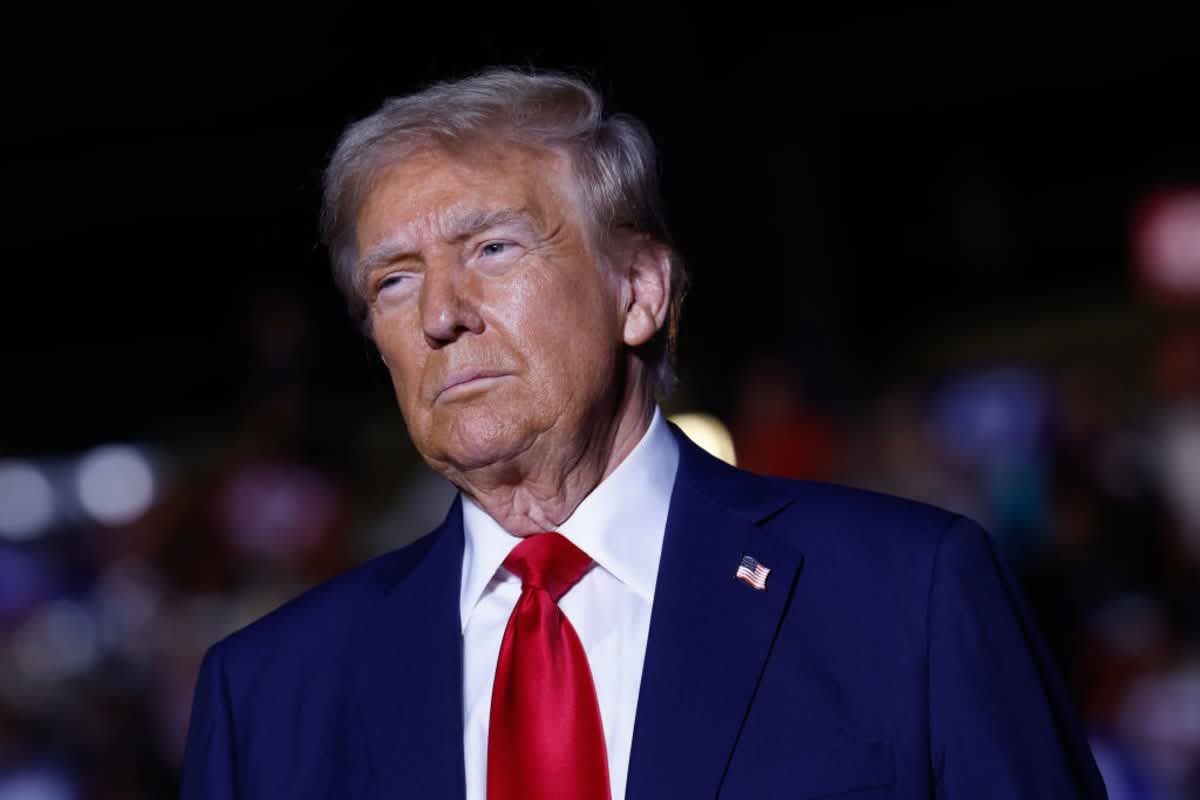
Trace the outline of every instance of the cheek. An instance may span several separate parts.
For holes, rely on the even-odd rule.
[[[523,309],[530,309],[514,322],[514,340],[522,352],[526,354],[547,391],[555,384],[564,384],[561,389],[573,394],[583,385],[599,380],[606,380],[615,360],[618,344],[615,317],[600,286],[595,284],[565,286],[557,285],[554,291],[539,292],[536,302],[522,304]]]

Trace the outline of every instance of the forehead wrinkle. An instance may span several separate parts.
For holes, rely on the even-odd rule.
[[[403,257],[419,255],[420,249],[420,241],[429,238],[430,233],[436,230],[436,224],[433,218],[435,212],[429,212],[416,219],[393,228],[382,240],[371,247],[360,259],[360,269],[368,269]]]
[[[456,241],[467,238],[490,228],[511,223],[522,223],[532,228],[533,217],[529,210],[523,207],[503,208],[494,210],[480,209],[467,210],[447,221],[442,233],[447,241]]]
[[[440,229],[445,227],[439,223],[437,210],[431,210],[414,219],[395,227],[379,242],[374,245],[358,260],[358,275],[363,279],[372,270],[396,261],[407,258],[420,257],[423,242],[437,236]]]
[[[457,242],[495,226],[513,223],[520,223],[534,229],[532,214],[524,207],[491,210],[480,208],[458,206],[443,210],[432,210],[394,231],[364,255],[360,262],[360,269],[368,270],[384,263],[411,256],[418,256],[421,250],[420,243],[424,240],[436,238],[446,242]]]

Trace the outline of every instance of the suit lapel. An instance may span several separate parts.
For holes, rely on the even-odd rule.
[[[364,725],[378,796],[390,798],[416,797],[461,800],[465,793],[463,751],[462,664],[459,602],[460,579],[464,542],[460,501],[455,501],[441,528],[410,548],[413,557],[400,560],[389,579],[390,589],[360,628],[352,664],[352,694]]]
[[[698,449],[679,433],[680,465],[670,509],[656,588],[630,761],[627,798],[716,797],[802,563],[800,553],[761,530],[758,524],[790,502],[771,488],[770,482],[729,469]],[[742,556],[749,554],[771,569],[765,591],[758,591],[733,577]]]

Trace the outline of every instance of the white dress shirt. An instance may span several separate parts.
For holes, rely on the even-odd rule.
[[[657,408],[650,426],[633,451],[582,502],[557,530],[597,563],[560,601],[559,606],[579,635],[592,671],[604,732],[613,800],[624,797],[638,697],[655,587],[671,493],[679,460],[678,447]],[[464,749],[467,800],[486,800],[487,744],[495,672],[503,633],[521,592],[521,581],[501,564],[521,539],[507,532],[474,502],[464,496],[463,511],[465,542],[460,598],[464,661]]]

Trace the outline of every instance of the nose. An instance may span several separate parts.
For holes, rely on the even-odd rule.
[[[433,349],[438,349],[457,340],[461,336],[467,333],[480,334],[483,330],[483,321],[476,309],[476,302],[471,296],[469,283],[470,277],[462,266],[456,263],[428,264],[422,280],[419,302],[422,329],[427,344]]]

